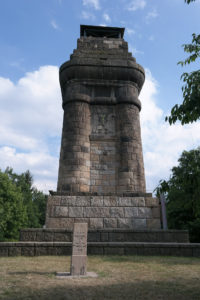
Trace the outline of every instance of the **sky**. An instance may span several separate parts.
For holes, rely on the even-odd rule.
[[[58,77],[59,66],[69,59],[70,55],[76,47],[80,32],[80,24],[125,27],[124,39],[129,43],[129,50],[146,71],[146,80],[139,98],[142,102],[141,125],[147,191],[152,192],[158,184],[160,179],[169,179],[172,167],[178,164],[178,159],[183,151],[194,149],[200,145],[200,122],[182,126],[178,123],[172,126],[165,122],[165,116],[168,115],[173,105],[182,102],[181,82],[180,77],[183,72],[199,68],[197,64],[182,68],[177,62],[184,59],[186,55],[183,50],[182,45],[191,41],[193,33],[199,33],[200,23],[200,0],[188,5],[182,0],[37,0],[0,0],[0,168],[3,172],[7,166],[12,167],[15,172],[20,173],[28,170],[32,173],[36,187],[45,192],[56,189],[63,116],[61,96]]]

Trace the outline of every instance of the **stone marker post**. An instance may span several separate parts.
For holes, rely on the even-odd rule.
[[[74,223],[73,237],[72,250],[71,264],[71,268],[70,272],[72,276],[75,276],[86,275],[87,269],[86,271],[87,257],[87,240],[88,224],[86,223]]]

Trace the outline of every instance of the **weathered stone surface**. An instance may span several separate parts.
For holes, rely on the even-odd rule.
[[[90,228],[93,229],[102,229],[103,227],[103,218],[91,218],[89,219],[90,221],[89,225],[90,223]]]
[[[87,269],[86,267],[87,263],[87,236],[88,224],[86,223],[74,223],[73,239],[72,248],[71,268],[71,275],[86,275]]]
[[[104,201],[103,196],[98,196],[100,197],[93,196],[95,197],[91,197],[90,202],[91,200],[91,206],[102,206],[100,207],[104,206]]]
[[[145,184],[139,118],[139,111],[141,107],[138,96],[144,81],[144,71],[142,67],[135,63],[135,59],[128,54],[128,49],[127,44],[122,38],[115,38],[85,37],[81,36],[77,43],[78,47],[71,56],[70,60],[61,66],[60,71],[60,81],[63,99],[64,117],[58,181],[58,191],[71,191],[77,192],[81,191],[106,192],[111,191],[115,193],[120,185],[120,191],[145,191]],[[100,60],[100,54],[103,50],[105,60]],[[85,172],[83,176],[77,172]],[[116,81],[124,79],[119,83]],[[129,156],[125,155],[130,152]],[[131,147],[133,143],[135,147]]]
[[[109,207],[113,206],[112,207],[118,206],[118,202],[117,199],[119,197],[115,196],[104,196],[104,206],[111,206]]]
[[[61,205],[66,206],[90,206],[90,199],[89,195],[87,198],[87,196],[83,197],[79,196],[62,196],[61,201]]]
[[[144,71],[128,51],[128,45],[119,34],[111,38],[106,32],[111,29],[104,28],[105,32],[105,37],[98,36],[99,31],[93,36],[81,35],[77,42],[77,46],[69,60],[60,67],[60,83],[62,95],[62,102],[64,111],[57,191],[52,192],[48,199],[46,215],[46,228],[63,228],[72,229],[74,221],[87,223],[90,228],[134,228],[139,226],[144,227],[147,219],[159,219],[158,205],[158,200],[145,193],[145,182],[139,114],[141,108],[141,104],[138,98],[145,78]],[[149,227],[154,226],[153,221],[148,223]],[[52,236],[46,237],[48,240],[52,240]],[[96,30],[96,26],[89,29]]]
[[[96,218],[100,217],[101,218],[108,217],[110,216],[109,207],[87,207],[85,208],[84,209],[84,217]]]
[[[110,222],[114,224],[114,230],[111,226],[106,227],[97,230],[95,229],[89,229],[88,234],[88,242],[101,242],[99,241],[115,242],[119,241],[124,242],[145,242],[180,243],[189,243],[189,236],[188,231],[184,230],[176,230],[146,229],[143,230],[139,229],[129,229],[115,228],[117,227],[114,223],[118,220],[114,218],[104,218],[104,222]],[[72,242],[72,230],[60,229],[38,229],[20,229],[20,240],[23,241],[29,241],[27,242],[36,241],[35,236],[42,238],[37,240],[38,242],[42,242],[47,241],[46,235],[49,236],[53,236],[53,240],[50,242]],[[36,233],[33,235],[27,235],[27,231],[34,232]],[[83,218],[84,219],[78,219],[81,221],[88,220]],[[41,231],[44,234],[36,234]],[[137,222],[140,222],[140,219],[136,219]],[[28,237],[32,237],[32,239],[27,239]],[[77,220],[75,217],[75,222]],[[102,225],[102,219],[101,222]]]
[[[156,242],[152,243],[148,242],[131,243],[122,241],[123,242],[116,242],[108,243],[108,241],[97,243],[88,243],[88,254],[99,255],[111,254],[122,254],[129,255],[133,254],[140,255],[144,255],[181,256],[200,257],[200,244],[180,243],[170,243]],[[0,256],[9,256],[9,252],[12,256],[15,251],[19,253],[17,249],[21,249],[21,255],[52,255],[70,255],[71,251],[71,243],[65,243],[61,242],[51,243],[47,242],[39,243],[30,243],[32,242],[24,243],[17,243],[0,243]],[[26,249],[26,251],[22,251],[22,248]],[[33,249],[29,251],[28,248]],[[35,252],[31,251],[35,249]]]
[[[48,221],[48,226],[46,227],[51,228],[66,228],[70,230],[74,229],[73,228],[74,218],[49,218]]]
[[[54,211],[53,216],[58,217],[68,217],[68,207],[56,206],[54,206]]]
[[[122,207],[111,207],[110,210],[110,217],[113,218],[123,218],[124,216],[124,208]]]
[[[156,206],[155,207],[159,205],[159,199],[157,198],[156,198],[149,197],[145,198],[145,206],[150,207]]]
[[[117,219],[118,225],[117,223],[118,227],[119,228],[132,228],[132,222],[131,218],[119,218]]]
[[[135,218],[133,217],[137,218],[138,216],[138,207],[126,207],[124,208],[125,212],[125,217],[128,218],[132,218],[130,217]]]
[[[151,208],[147,207],[138,207],[138,218],[152,218],[152,212]]]
[[[148,228],[147,227],[147,220],[145,219],[136,219],[132,220],[132,228],[136,229],[140,229],[140,230]]]
[[[84,216],[83,213],[84,208],[82,207],[69,207],[69,217],[76,217],[80,218]]]
[[[49,206],[49,210],[51,211],[51,215],[47,217],[47,228],[72,228],[74,220],[78,222],[84,222],[88,223],[89,228],[118,228],[124,227],[131,228],[135,228],[133,220],[136,219],[160,219],[160,207],[153,206],[149,207],[144,207],[144,197],[108,196],[63,196],[60,203],[60,206],[56,205]],[[41,241],[42,237],[32,237],[33,232],[28,232],[30,240],[36,239]],[[157,220],[153,226],[153,221],[150,221],[148,227],[159,228]],[[119,218],[128,220],[124,220],[124,224],[116,220]],[[52,236],[46,237],[50,242],[52,240]],[[65,199],[68,205],[64,205],[63,199]],[[42,231],[37,234],[43,235]],[[98,219],[102,221],[97,222]],[[54,201],[50,202],[54,204]],[[69,199],[72,197],[72,200]]]
[[[104,221],[103,227],[106,228],[117,228],[117,218],[104,218],[103,223]]]
[[[160,229],[161,227],[160,219],[147,219],[147,228],[150,229]]]
[[[155,218],[160,218],[160,207],[153,207],[152,210],[152,217]]]
[[[9,247],[8,250],[8,256],[21,256],[22,255],[21,251],[21,247]]]

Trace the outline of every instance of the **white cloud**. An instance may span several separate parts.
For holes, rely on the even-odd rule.
[[[33,174],[38,187],[42,187],[46,191],[46,185],[41,186],[41,182],[49,181],[54,183],[51,189],[53,189],[57,180],[58,159],[60,144],[60,140],[62,121],[61,97],[58,76],[58,67],[52,66],[45,66],[34,72],[28,73],[15,84],[11,80],[0,77],[0,168],[4,169],[8,166],[12,166],[15,172],[23,172],[28,169]]]
[[[60,28],[55,20],[51,20],[50,24],[51,24],[52,27],[56,30],[60,30]]]
[[[157,100],[159,87],[158,84],[152,76],[150,71],[146,70],[146,80],[144,86],[140,95],[140,99],[142,103],[141,120],[143,147],[145,166],[147,186],[147,190],[152,191],[158,183],[160,179],[168,179],[170,174],[170,169],[175,165],[183,150],[189,150],[196,147],[200,144],[200,129],[199,131],[200,122],[198,122],[185,126],[178,124],[171,126],[163,120],[166,114],[158,105]]]
[[[132,35],[135,34],[135,30],[131,28],[128,28],[127,26],[126,31],[128,35]]]
[[[153,11],[148,12],[148,13],[145,18],[146,22],[146,23],[150,23],[151,20],[157,18],[158,16],[157,10],[155,9],[151,10]]]
[[[133,0],[128,4],[127,9],[127,10],[131,11],[135,11],[139,9],[144,9],[144,8],[146,5],[146,1],[144,0]]]
[[[106,13],[103,14],[103,19],[107,22],[111,22],[110,16]]]
[[[95,18],[94,14],[90,13],[91,12],[82,11],[81,16],[83,19],[88,20],[95,20]]]
[[[83,0],[83,5],[85,6],[89,6],[94,8],[95,10],[99,10],[100,9],[100,5],[99,0]]]

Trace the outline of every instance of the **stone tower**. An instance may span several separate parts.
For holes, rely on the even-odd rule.
[[[72,228],[74,222],[88,222],[89,228],[130,228],[135,229],[160,228],[160,220],[158,200],[150,194],[146,194],[139,114],[141,107],[138,97],[145,79],[144,71],[128,51],[128,44],[123,40],[124,28],[92,26],[81,25],[77,46],[69,60],[60,67],[60,82],[62,94],[64,115],[58,179],[57,192],[52,192],[48,199],[46,222],[47,228]]]

